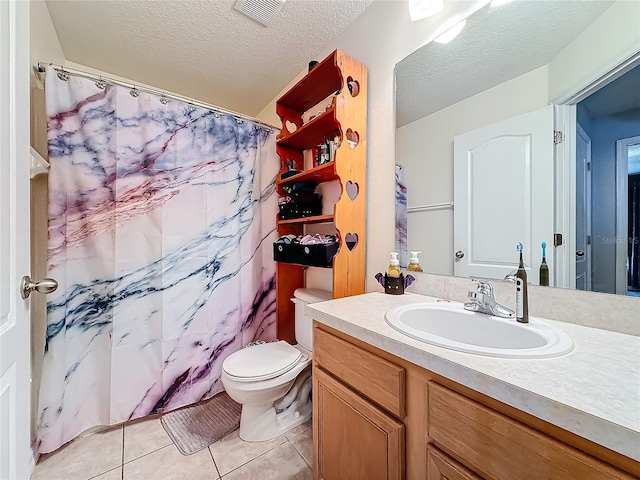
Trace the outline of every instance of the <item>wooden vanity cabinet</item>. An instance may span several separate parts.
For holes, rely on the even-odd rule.
[[[640,463],[408,362],[314,321],[313,403],[314,479],[335,480],[407,479],[412,480],[627,480],[640,478]]]
[[[322,370],[316,370],[313,377],[314,405],[317,426],[314,430],[317,446],[315,468],[315,478],[329,480],[365,479],[370,480],[400,480],[404,478],[404,425],[394,418],[326,373]]]

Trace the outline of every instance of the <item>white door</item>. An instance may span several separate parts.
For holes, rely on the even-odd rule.
[[[547,261],[553,273],[555,257],[553,245],[554,209],[553,205],[554,183],[553,105],[542,109],[509,119],[454,137],[454,274],[458,276],[474,276],[502,279],[517,268],[518,260],[516,244],[520,242],[524,244],[524,261],[530,283],[537,284],[542,254],[541,245],[543,241],[547,243]],[[550,285],[554,285],[554,278],[551,272]]]
[[[576,249],[575,255],[576,269],[576,289],[591,291],[591,285],[591,139],[581,126],[577,123],[576,150]]]
[[[0,479],[29,479],[31,471],[30,432],[30,392],[29,388],[30,370],[30,322],[28,301],[21,300],[18,285],[22,276],[29,273],[30,224],[29,143],[29,3],[18,0],[0,1]]]

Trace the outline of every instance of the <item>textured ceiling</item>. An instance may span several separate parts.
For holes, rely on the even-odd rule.
[[[182,1],[124,1],[120,0],[84,1],[47,0],[47,6],[67,61],[75,62],[119,76],[248,115],[255,115],[315,58],[318,52],[346,28],[373,0],[288,0],[269,26],[265,27],[233,9],[236,0]]]
[[[470,17],[462,33],[449,44],[429,43],[398,63],[396,70],[396,126],[400,127],[478,93],[537,68],[545,65],[611,5],[613,1],[587,0],[520,0],[495,8],[485,7]]]

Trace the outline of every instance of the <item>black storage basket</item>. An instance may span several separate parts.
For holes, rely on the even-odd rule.
[[[290,201],[288,202],[279,204],[279,216],[280,220],[286,220],[321,215],[322,213],[322,195],[315,193],[299,192],[295,192],[289,195]]]
[[[298,264],[307,266],[324,267],[332,267],[332,261],[339,248],[339,242],[331,242],[333,243],[310,244],[305,244],[293,243],[289,244],[281,243],[274,243],[274,260],[278,262]]]

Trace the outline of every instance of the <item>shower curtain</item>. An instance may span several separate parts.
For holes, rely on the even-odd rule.
[[[407,204],[407,187],[404,167],[400,165],[395,165],[395,216],[396,220],[395,237],[395,249],[399,254],[399,260],[401,268],[407,266]]]
[[[58,291],[49,296],[46,343],[39,403],[38,450],[49,453],[91,426],[116,424],[134,418],[170,410],[208,398],[223,390],[220,377],[222,360],[252,340],[275,338],[275,265],[271,258],[277,208],[275,178],[280,166],[275,150],[275,134],[249,121],[123,87],[101,85],[80,77],[58,78],[54,69],[47,69],[46,90],[50,171],[49,180],[49,275],[59,281]]]

